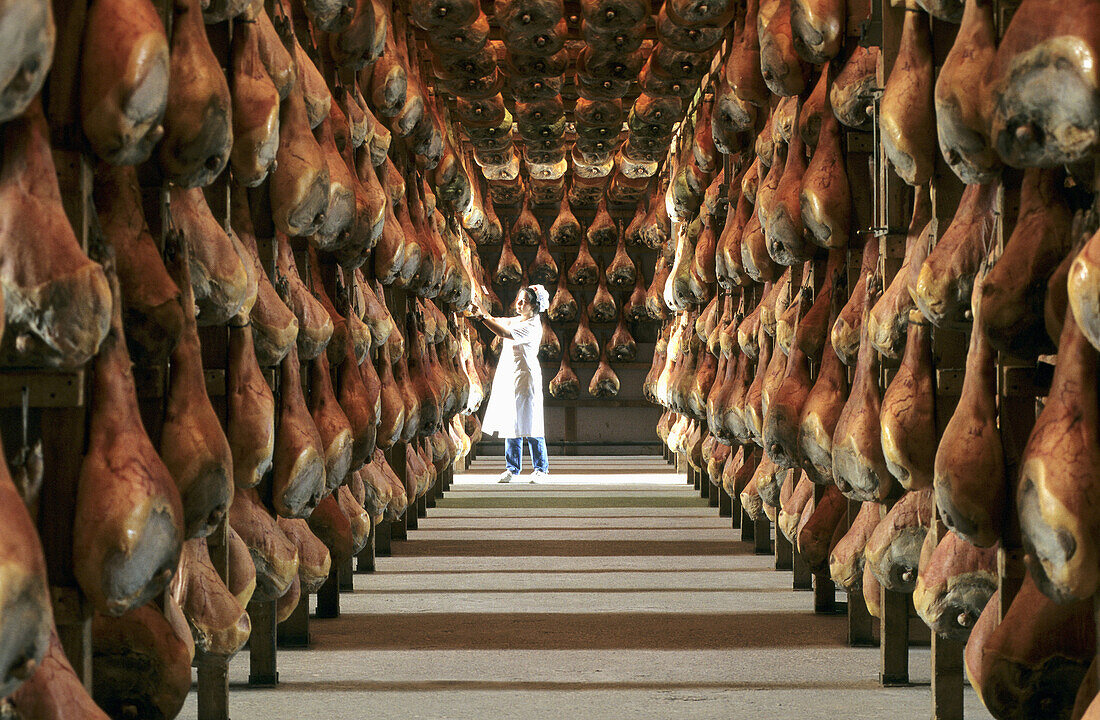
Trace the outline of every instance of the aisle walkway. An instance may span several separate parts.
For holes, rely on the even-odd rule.
[[[279,651],[280,687],[276,690],[247,689],[247,652],[232,661],[231,717],[235,720],[362,720],[371,717],[445,719],[487,718],[654,719],[750,718],[754,720],[925,719],[930,715],[929,687],[881,689],[876,682],[878,650],[846,647],[844,618],[814,616],[810,593],[790,591],[791,573],[773,571],[773,558],[751,555],[751,548],[659,459],[555,459],[551,483],[497,485],[500,460],[478,460],[405,542],[395,542],[393,558],[380,558],[375,575],[355,575],[355,594],[342,596],[342,618],[312,622],[313,646],[309,651]],[[911,651],[912,679],[928,683],[928,650]],[[967,690],[967,720],[989,718],[972,691]],[[194,692],[181,718],[195,719]]]

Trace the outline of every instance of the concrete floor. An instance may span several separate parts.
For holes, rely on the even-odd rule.
[[[355,593],[342,595],[342,617],[311,622],[312,648],[279,652],[280,687],[262,690],[247,687],[247,651],[230,664],[232,720],[359,720],[372,717],[444,719],[473,718],[752,718],[756,720],[922,719],[930,717],[929,651],[917,648],[910,651],[912,687],[883,689],[877,684],[878,650],[847,648],[845,618],[814,615],[810,593],[791,591],[791,573],[774,571],[772,557],[754,556],[739,534],[658,458],[555,458],[549,483],[497,485],[500,459],[478,460],[405,542],[395,542],[392,558],[379,558],[376,574],[355,576]],[[966,719],[990,718],[971,689],[966,689]],[[180,717],[196,719],[194,692]]]

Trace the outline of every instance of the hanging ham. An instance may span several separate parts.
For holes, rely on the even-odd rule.
[[[135,165],[145,162],[164,133],[163,121],[168,99],[169,85],[169,45],[162,21],[150,0],[97,0],[88,7],[81,50],[81,75],[80,92],[82,129],[93,149],[101,158],[115,165]]]
[[[175,480],[183,502],[184,538],[205,537],[213,531],[224,516],[233,496],[232,456],[228,441],[207,395],[201,350],[195,318],[190,310],[194,305],[190,274],[190,242],[181,235],[171,235],[166,249],[168,270],[181,290],[181,305],[184,309],[184,330],[179,343],[171,355],[171,369],[165,415],[160,444],[160,454]]]
[[[994,8],[991,0],[967,0],[955,41],[937,77],[934,94],[937,134],[941,151],[948,164],[965,184],[988,183],[995,180],[1001,168],[1001,161],[991,144],[989,117],[990,74],[996,52],[996,32],[994,26]]]
[[[3,162],[0,168],[0,201],[7,210],[0,221],[0,277],[7,323],[0,348],[0,359],[8,365],[66,368],[80,367],[94,355],[109,329],[111,316],[111,291],[101,267],[87,258],[79,245],[62,205],[57,173],[48,141],[49,132],[40,102],[33,102],[24,116],[3,125]]]
[[[995,147],[1006,163],[1018,167],[1048,167],[1075,162],[1091,156],[1100,138],[1095,97],[1095,61],[1098,44],[1098,9],[1093,3],[1079,0],[1066,4],[1055,0],[1029,0],[1017,9],[998,47],[991,74],[991,135]]]
[[[267,177],[275,162],[279,143],[280,98],[278,90],[263,63],[260,44],[260,31],[255,22],[243,22],[234,25],[232,49],[232,99],[233,145],[230,156],[234,179],[243,186],[252,187],[260,185]]]
[[[889,510],[869,537],[865,549],[865,563],[882,587],[898,592],[912,592],[917,582],[920,555],[923,544],[935,511],[931,489],[907,493]]]
[[[191,688],[191,666],[194,651],[193,642],[185,623],[181,632],[155,604],[151,603],[117,618],[97,614],[92,621],[92,696],[98,706],[115,718],[130,713],[145,718],[174,718],[179,714]],[[180,613],[179,606],[169,599],[167,612]]]
[[[0,123],[6,123],[22,114],[40,93],[51,66],[55,48],[56,30],[51,4],[36,0],[14,0],[6,4],[0,16],[0,35],[9,39],[0,67]]]
[[[1038,717],[1069,717],[1076,693],[1095,655],[1096,633],[1091,604],[1087,602],[1056,604],[1041,593],[1029,573],[1001,620],[999,593],[991,598],[970,635],[965,652],[965,667],[969,681],[993,716],[1014,720]]]
[[[998,587],[997,548],[979,549],[949,531],[936,545],[931,532],[927,536],[921,553],[919,573],[913,596],[914,604],[918,614],[938,636],[961,641],[966,640],[988,602]]]
[[[880,413],[882,450],[886,465],[890,472],[906,490],[924,489],[932,485],[937,446],[935,402],[935,385],[930,324],[914,310],[909,315],[908,335],[902,363],[884,394]]]
[[[951,223],[923,264],[913,291],[913,298],[923,315],[938,327],[965,327],[967,323],[966,313],[979,268],[994,241],[995,209],[999,183],[987,185],[971,185],[966,187]]]
[[[128,167],[114,168],[103,164],[98,167],[93,195],[106,241],[113,247],[123,306],[123,323],[130,352],[138,364],[151,365],[164,362],[178,341],[184,321],[179,299],[180,291],[166,271],[157,245],[146,226],[136,171]]]
[[[199,0],[173,0],[173,29],[171,47],[168,101],[165,116],[165,133],[160,145],[159,159],[166,176],[175,184],[184,189],[209,185],[222,171],[228,162],[233,141],[231,99],[225,75],[208,42]]]
[[[1020,206],[1013,231],[996,263],[981,283],[982,293],[981,312],[987,336],[995,348],[1017,357],[1029,359],[1054,351],[1054,344],[1048,336],[1043,321],[1043,305],[1046,295],[1046,281],[1070,250],[1072,241],[1070,230],[1072,215],[1062,186],[1064,178],[1062,170],[1029,169],[1025,171],[1020,192]],[[1069,281],[1071,304],[1096,293],[1084,291],[1086,274],[1075,271],[1088,265],[1080,262],[1072,268]],[[1088,326],[1075,311],[1075,316],[1084,328]]]
[[[80,469],[73,526],[73,565],[82,590],[97,611],[116,616],[145,604],[165,589],[176,568],[184,535],[184,510],[171,473],[156,452],[142,424],[131,365],[124,338],[117,284],[112,281],[115,298],[111,329],[96,358],[93,369],[92,408],[88,446]]]
[[[255,264],[251,261],[243,245],[232,230],[227,230],[213,215],[200,188],[188,190],[172,187],[169,191],[171,215],[189,247],[189,273],[194,300],[198,309],[197,321],[201,325],[222,325],[238,314],[247,316],[256,301],[258,286]]]
[[[918,186],[927,183],[932,174],[935,157],[935,112],[933,98],[933,64],[930,27],[926,16],[921,12],[906,11],[898,53],[880,101],[879,128],[885,154],[900,176],[907,184]]]
[[[1092,559],[1099,554],[1096,519],[1092,517],[1091,493],[1096,486],[1100,455],[1096,383],[1097,353],[1067,312],[1058,350],[1058,357],[1050,392],[1030,436],[1022,458],[1016,501],[1030,572],[1042,591],[1057,602],[1066,603],[1092,597],[1100,580],[1100,572]]]

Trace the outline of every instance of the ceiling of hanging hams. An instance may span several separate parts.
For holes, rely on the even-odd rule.
[[[434,94],[443,101],[469,167],[478,169],[495,204],[514,205],[527,199],[534,206],[556,207],[567,194],[573,207],[596,207],[605,195],[613,205],[634,206],[652,187],[652,179],[667,154],[672,134],[726,35],[736,4],[730,0],[706,2],[674,0],[655,6],[647,0],[587,0],[564,3],[560,0],[499,0],[478,4],[477,0],[409,0],[409,17],[421,31],[427,56],[420,60],[422,74],[434,76]]]

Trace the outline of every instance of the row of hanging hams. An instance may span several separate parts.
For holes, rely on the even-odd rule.
[[[707,217],[706,190],[721,182],[685,147],[674,157],[665,198],[675,237],[662,303],[672,317],[662,330],[644,392],[667,409],[656,429],[664,442],[736,498],[751,516],[771,518],[814,566],[850,592],[862,592],[872,613],[878,613],[880,588],[912,594],[918,613],[939,635],[967,641],[966,672],[995,717],[1091,717],[1097,706],[1089,667],[1095,652],[1095,623],[1087,611],[1097,589],[1095,520],[1090,510],[1097,479],[1095,256],[1097,224],[1091,210],[1092,122],[1076,91],[1091,64],[1090,2],[1055,9],[1042,1],[1022,3],[998,43],[989,2],[938,3],[919,1],[905,11],[900,51],[879,106],[880,133],[891,166],[914,187],[902,268],[886,283],[881,274],[878,238],[854,234],[865,222],[851,202],[868,180],[844,150],[842,127],[869,130],[877,50],[843,42],[843,26],[864,17],[853,4],[822,3],[749,2],[757,23],[742,23],[712,108],[703,103],[697,125],[709,122],[715,146],[727,154],[726,217]],[[1010,439],[998,398],[998,352],[1029,364],[1056,352],[1054,379],[1026,443]],[[939,333],[969,333],[962,389],[953,413],[940,409],[933,343]],[[1028,563],[1024,585],[999,619],[997,553],[1018,518]],[[966,185],[954,212],[933,212],[928,184],[937,151]],[[934,75],[929,15],[962,25],[943,68]],[[831,14],[842,40],[816,57],[807,42],[824,38],[821,13]],[[1012,208],[1012,229],[998,250],[995,232],[1004,207]],[[705,234],[708,221],[718,227],[716,248]],[[898,367],[881,387],[882,364]],[[849,524],[847,502],[861,503]],[[930,532],[938,517],[947,531]]]
[[[171,4],[171,37],[149,0],[94,0],[82,31],[57,40],[57,57],[81,58],[78,73],[80,129],[96,155],[90,259],[81,248],[66,215],[49,141],[52,129],[37,95],[54,54],[54,23],[48,3],[11,3],[0,11],[0,22],[23,44],[3,54],[20,79],[5,96],[3,191],[8,199],[4,234],[5,364],[72,369],[90,362],[88,447],[80,469],[74,524],[74,569],[81,590],[94,610],[94,700],[82,687],[55,638],[41,547],[27,511],[4,470],[5,560],[13,577],[0,609],[0,691],[4,711],[24,717],[175,717],[190,686],[190,666],[197,653],[232,657],[251,631],[245,607],[251,599],[277,600],[280,619],[326,579],[332,566],[361,550],[375,521],[397,517],[478,440],[477,410],[490,379],[479,338],[455,311],[469,304],[480,269],[458,218],[474,207],[468,173],[444,136],[391,7],[366,0],[277,2],[274,18],[257,2],[177,0]],[[227,424],[220,422],[207,393],[199,326],[223,326],[228,337]],[[139,414],[133,361],[144,367],[168,364],[163,429],[150,435]],[[161,248],[145,221],[140,178],[158,174],[168,181],[167,231]],[[382,287],[391,283],[434,301],[416,301],[402,325],[388,311]],[[230,575],[221,579],[211,563],[206,536],[226,519]],[[206,35],[209,24],[235,19],[226,77]],[[227,222],[217,220],[205,189],[230,168]],[[381,452],[404,441],[407,474],[398,478]],[[280,368],[275,396],[263,368]]]

